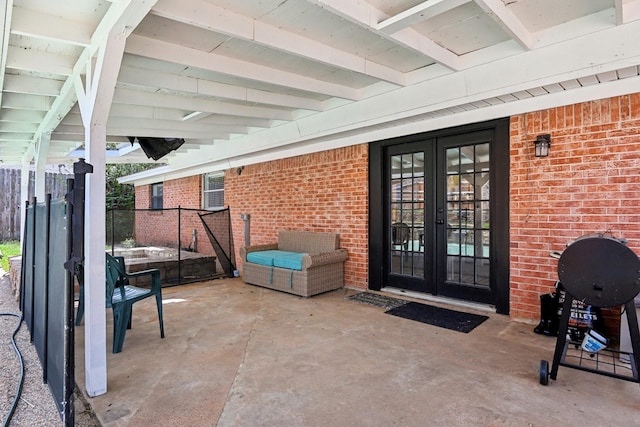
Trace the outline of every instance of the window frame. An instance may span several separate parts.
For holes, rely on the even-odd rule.
[[[220,210],[225,208],[224,203],[224,172],[210,172],[202,175],[202,209],[212,211]],[[213,194],[216,193],[222,193],[222,203],[217,206],[207,206],[207,194]],[[222,188],[209,189],[207,183],[208,185],[208,177],[219,178],[222,184]],[[211,197],[208,198],[211,199]]]
[[[164,196],[164,185],[163,181],[158,183],[154,183],[150,185],[150,209],[155,210],[162,210],[164,207],[163,194]],[[155,194],[154,190],[160,188],[160,195]]]

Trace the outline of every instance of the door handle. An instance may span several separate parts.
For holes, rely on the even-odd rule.
[[[444,224],[444,220],[442,219],[436,219],[436,224]]]

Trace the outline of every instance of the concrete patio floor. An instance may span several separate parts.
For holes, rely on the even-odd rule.
[[[560,366],[557,379],[545,387],[539,384],[538,368],[540,359],[552,360],[555,339],[534,334],[531,325],[512,322],[505,316],[489,314],[490,318],[468,335],[384,314],[385,309],[344,299],[358,291],[343,289],[306,299],[245,284],[239,279],[221,279],[203,283],[163,289],[166,339],[160,339],[154,300],[150,299],[135,304],[132,330],[127,331],[123,353],[111,354],[111,313],[107,319],[108,394],[87,399],[103,426],[565,426],[640,425],[640,385]],[[76,383],[84,389],[84,326],[76,329]]]

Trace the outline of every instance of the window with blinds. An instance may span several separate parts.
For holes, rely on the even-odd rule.
[[[224,209],[224,175],[220,173],[203,174],[203,209],[210,210]]]

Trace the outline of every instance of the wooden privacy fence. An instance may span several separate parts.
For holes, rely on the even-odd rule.
[[[20,239],[21,228],[20,219],[20,212],[23,207],[23,203],[20,199],[21,193],[21,168],[2,168],[0,171],[0,241],[12,240],[16,240]],[[45,185],[46,193],[50,194],[55,199],[63,197],[66,192],[66,180],[74,175],[61,173],[47,172],[45,175]],[[29,172],[29,201],[33,197],[35,192],[34,188],[35,176],[34,170]]]

